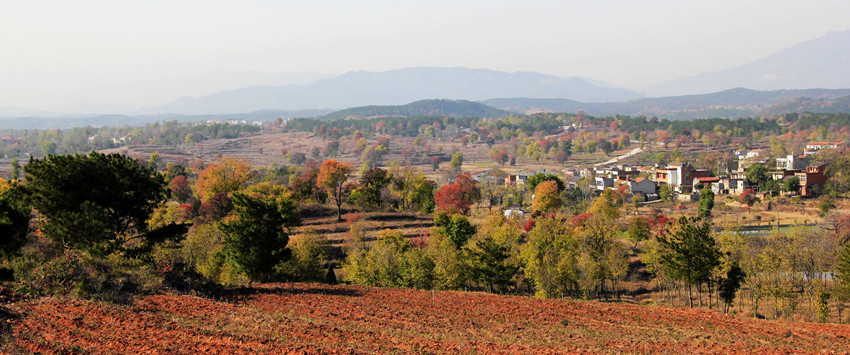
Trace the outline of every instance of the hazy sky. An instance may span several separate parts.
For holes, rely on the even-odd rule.
[[[213,71],[314,72],[336,74],[354,70],[378,71],[418,66],[459,66],[509,71],[535,71],[548,74],[594,78],[625,87],[639,89],[678,78],[741,65],[832,31],[850,30],[850,1],[725,1],[532,1],[263,1],[257,0],[157,1],[5,1],[0,12],[0,105],[60,111],[71,106],[129,104],[129,100],[103,99],[88,94],[103,88],[118,87],[127,83],[186,77]],[[135,98],[134,104],[142,105],[145,99]]]

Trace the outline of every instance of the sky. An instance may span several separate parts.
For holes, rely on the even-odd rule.
[[[749,1],[741,0],[687,1],[645,0],[597,1],[441,1],[297,1],[244,0],[50,1],[5,1],[0,14],[0,107],[17,107],[43,111],[108,109],[160,104],[175,99],[180,90],[164,88],[177,79],[219,72],[255,71],[268,73],[301,72],[336,74],[357,70],[380,71],[420,66],[484,68],[509,72],[532,71],[565,77],[576,76],[590,78],[633,89],[643,89],[679,78],[739,66],[833,31],[850,30],[850,1]],[[206,94],[196,87],[187,94]],[[207,91],[221,89],[210,84]]]

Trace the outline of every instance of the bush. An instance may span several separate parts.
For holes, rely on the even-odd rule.
[[[22,249],[22,255],[14,260],[12,264],[16,280],[22,283],[25,291],[40,296],[66,295],[117,303],[128,303],[136,294],[150,294],[162,288],[162,278],[158,276],[153,266],[138,259],[129,259],[117,254],[111,254],[104,256],[93,256],[77,250],[64,250],[61,244],[40,237]]]
[[[292,254],[290,259],[280,264],[275,267],[275,278],[284,281],[315,282],[324,282],[327,278],[327,271],[322,265],[325,261],[327,257],[327,241],[324,236],[315,232],[308,232],[296,238],[291,246]]]

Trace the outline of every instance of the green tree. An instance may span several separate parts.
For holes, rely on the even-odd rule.
[[[275,278],[286,281],[309,282],[322,282],[327,280],[327,270],[322,265],[327,257],[327,248],[328,242],[322,235],[313,231],[308,231],[293,241],[291,249],[291,257],[275,267]]]
[[[795,193],[799,191],[800,187],[800,182],[799,178],[795,176],[784,180],[783,185],[783,190],[786,192],[793,192]]]
[[[643,241],[648,240],[651,234],[650,226],[646,218],[636,216],[631,219],[627,232],[628,232],[628,239],[634,242],[634,248],[636,249],[639,242]]]
[[[22,187],[15,182],[8,183],[0,177],[0,255],[7,259],[17,254],[21,247],[26,243],[31,215],[31,208],[28,202]]]
[[[549,298],[563,297],[577,294],[578,286],[576,271],[576,260],[578,252],[576,241],[572,236],[572,230],[566,221],[556,218],[537,218],[533,229],[528,233],[528,242],[521,247],[520,256],[524,269],[524,274],[532,283],[538,297]]]
[[[553,174],[547,173],[537,173],[527,178],[526,186],[529,191],[535,191],[537,185],[545,181],[554,181],[557,185],[558,191],[564,191],[565,187],[564,182],[560,178]]]
[[[152,152],[149,157],[148,164],[149,168],[150,168],[156,171],[158,168],[159,163],[160,164],[161,160],[159,152]]]
[[[469,261],[469,271],[472,279],[483,284],[489,292],[502,293],[507,291],[511,286],[519,268],[511,262],[511,258],[510,247],[497,243],[493,237],[487,236],[475,241],[467,251],[467,258]]]
[[[10,179],[12,180],[16,180],[20,177],[21,167],[18,158],[13,158],[10,163],[11,168],[11,172]]]
[[[357,202],[363,207],[372,208],[380,208],[382,205],[382,193],[385,187],[389,184],[390,180],[389,176],[386,170],[376,167],[364,171],[360,179],[358,189],[360,193],[360,197]]]
[[[616,219],[613,215],[607,215],[599,209],[592,206],[590,216],[584,224],[577,238],[580,254],[578,261],[579,279],[580,286],[587,297],[594,294],[599,298],[605,291],[605,280],[611,280],[617,293],[616,287],[619,277],[623,276],[627,270],[628,265],[625,261],[624,249],[618,245],[615,239],[618,232],[613,224]]]
[[[471,224],[467,218],[459,214],[453,214],[449,215],[439,210],[435,215],[434,219],[436,226],[433,234],[438,234],[446,236],[454,243],[457,248],[461,248],[466,245],[467,242],[477,231],[476,227]]]
[[[455,152],[452,156],[450,163],[450,166],[454,172],[458,172],[460,169],[463,163],[463,156],[461,152]]]
[[[710,188],[703,188],[700,192],[699,204],[698,211],[698,215],[700,218],[707,219],[711,217],[711,213],[714,206],[714,201],[715,195]]]
[[[96,254],[105,255],[117,250],[125,249],[127,241],[139,239],[147,246],[164,238],[176,237],[171,232],[178,233],[171,227],[154,231],[148,230],[147,221],[155,208],[167,198],[168,190],[164,176],[149,168],[141,165],[137,160],[118,154],[105,154],[92,152],[88,155],[54,155],[39,159],[31,159],[24,169],[26,174],[26,187],[34,207],[43,217],[40,227],[48,237],[63,242],[66,246]]]
[[[721,279],[719,286],[718,284],[719,295],[724,303],[724,312],[727,312],[733,302],[737,292],[746,278],[746,274],[743,270],[737,263],[733,263],[727,272],[725,278]]]
[[[285,228],[292,227],[289,216],[294,215],[294,203],[282,203],[278,199],[256,197],[239,193],[233,193],[232,201],[236,215],[235,219],[226,223],[222,223],[220,228],[226,234],[223,251],[226,258],[240,271],[253,281],[269,281],[273,275],[276,267],[290,258],[291,251],[287,246],[289,239]]]
[[[747,168],[745,174],[745,181],[752,185],[756,185],[761,187],[768,179],[768,169],[764,164],[756,163]]]
[[[383,287],[399,287],[403,285],[404,263],[404,256],[412,247],[409,241],[405,239],[401,232],[386,229],[380,232],[376,242],[369,248],[359,245],[350,251],[343,266],[348,281],[360,284]]]
[[[661,184],[659,188],[659,198],[664,202],[671,202],[673,193],[672,188],[669,184]]]
[[[708,280],[712,273],[720,264],[720,252],[711,233],[710,223],[693,218],[681,217],[678,222],[677,230],[657,239],[665,251],[661,261],[672,273],[672,277],[684,281],[688,286],[689,305],[693,308],[692,286],[696,285],[701,293],[701,285]]]

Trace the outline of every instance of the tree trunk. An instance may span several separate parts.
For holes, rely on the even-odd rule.
[[[342,221],[341,216],[341,203],[339,202],[337,203],[338,211],[338,222],[340,222]]]
[[[699,298],[698,303],[700,308],[704,307],[703,306],[702,291],[701,287],[702,285],[700,282],[697,286],[698,290],[698,296]]]
[[[692,308],[693,308],[692,291],[692,286],[689,282],[688,284],[688,289],[689,307]]]

